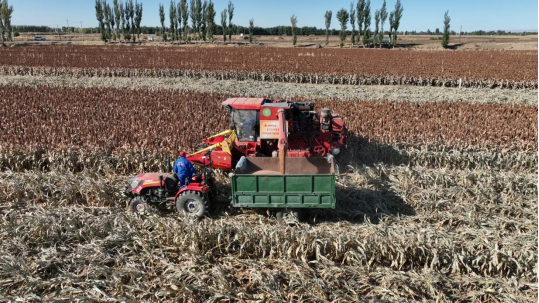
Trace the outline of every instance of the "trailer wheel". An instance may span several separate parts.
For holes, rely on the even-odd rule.
[[[208,206],[208,201],[207,197],[199,192],[193,191],[186,191],[181,193],[176,202],[176,207],[178,211],[182,214],[186,214],[186,215],[195,217],[202,218],[207,210]]]
[[[130,209],[134,214],[141,215],[145,215],[149,214],[150,210],[150,206],[145,200],[142,196],[138,196],[134,198],[133,198],[130,203]]]
[[[280,221],[283,221],[287,219],[287,218],[294,219],[299,221],[301,218],[301,211],[298,209],[284,209],[282,210],[278,210],[275,214],[276,219]]]

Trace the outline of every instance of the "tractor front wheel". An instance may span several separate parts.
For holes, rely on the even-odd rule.
[[[185,191],[178,196],[176,203],[176,208],[180,213],[199,218],[202,218],[206,212],[208,207],[208,201],[207,197],[199,192],[193,191]]]
[[[130,203],[130,210],[134,213],[140,215],[145,215],[149,214],[150,210],[150,205],[146,202],[144,198],[140,196],[136,196],[138,197],[133,198]]]

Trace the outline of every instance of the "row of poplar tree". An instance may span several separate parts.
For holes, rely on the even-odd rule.
[[[340,47],[343,47],[347,36],[346,34],[348,22],[350,22],[351,28],[351,42],[352,46],[361,44],[365,46],[372,44],[374,45],[381,44],[384,36],[384,25],[388,17],[388,13],[385,0],[384,1],[381,9],[375,11],[374,15],[375,27],[373,32],[371,29],[371,23],[372,19],[371,12],[371,4],[370,0],[360,0],[355,4],[351,2],[349,11],[343,8],[337,12],[336,16],[340,24],[341,28],[339,35],[340,39]],[[389,24],[390,28],[388,32],[389,36],[389,43],[394,46],[397,41],[397,35],[404,9],[400,0],[397,0],[394,7],[394,10],[389,13]],[[329,29],[331,25],[332,11],[327,10],[325,14],[326,40],[326,46],[329,42]],[[358,31],[356,31],[356,20],[358,27]]]
[[[142,4],[132,0],[128,0],[124,3],[118,0],[113,0],[113,4],[112,8],[105,0],[95,0],[96,17],[98,22],[99,29],[102,41],[118,40],[122,40],[127,41],[131,40],[135,42],[137,38],[140,38],[141,28],[140,26],[142,18],[143,8]]]
[[[3,45],[5,41],[12,41],[13,39],[11,21],[12,14],[14,10],[13,6],[9,5],[8,0],[0,0],[0,36],[1,42]]]
[[[189,4],[186,0],[182,0],[177,3],[171,0],[169,8],[169,37],[171,41],[182,41],[201,40],[214,42],[216,12],[212,1],[191,0]],[[234,11],[234,5],[229,1],[228,8],[223,11],[222,16],[224,18],[223,29],[224,40],[226,41],[226,16],[229,15],[229,27],[232,26],[231,22]],[[161,26],[162,41],[166,41],[168,37],[165,29],[165,11],[164,7],[161,3],[159,6],[159,15]],[[191,28],[188,28],[189,19],[191,22]],[[229,35],[231,39],[231,32]]]

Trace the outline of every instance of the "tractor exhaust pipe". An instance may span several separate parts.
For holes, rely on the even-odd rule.
[[[279,109],[277,114],[279,119],[279,139],[278,143],[279,155],[279,162],[280,174],[285,174],[286,168],[286,157],[288,140],[286,124],[285,113],[283,109]]]

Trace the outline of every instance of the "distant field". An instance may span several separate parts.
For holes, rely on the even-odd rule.
[[[198,48],[185,47],[173,48],[109,46],[73,46],[43,46],[4,48],[0,50],[0,73],[7,75],[50,75],[71,74],[81,76],[107,76],[128,77],[139,76],[172,77],[187,75],[194,77],[209,77],[217,79],[250,79],[274,82],[347,84],[355,85],[367,84],[443,86],[530,88],[537,88],[538,63],[537,51],[516,51],[446,52],[442,51],[420,52],[396,52],[392,50],[351,49],[291,49],[228,47]]]
[[[519,35],[491,36],[465,35],[461,37],[457,36],[451,36],[450,43],[450,49],[467,51],[472,50],[538,50],[538,35],[532,35],[523,36]],[[58,42],[67,43],[67,42],[87,44],[103,44],[98,34],[72,34],[59,36],[51,33],[22,33],[20,37],[15,37],[15,42],[20,43],[33,41],[35,36],[41,36],[46,38],[47,42],[37,42],[40,44],[48,44]],[[442,50],[440,39],[442,35],[399,35],[397,49],[426,50]],[[330,36],[329,45],[325,45],[326,36],[298,36],[298,47],[307,48],[313,48],[319,45],[330,48],[339,48],[339,36]],[[271,47],[292,47],[291,36],[282,35],[284,36],[255,36],[256,43]],[[161,37],[154,35],[154,41],[148,41],[148,35],[141,35],[141,41],[149,45],[158,45],[162,44]],[[232,35],[232,43],[246,43],[249,41],[238,35]],[[222,36],[216,34],[215,39],[216,44],[223,44]],[[345,48],[351,47],[350,40],[348,36]]]

